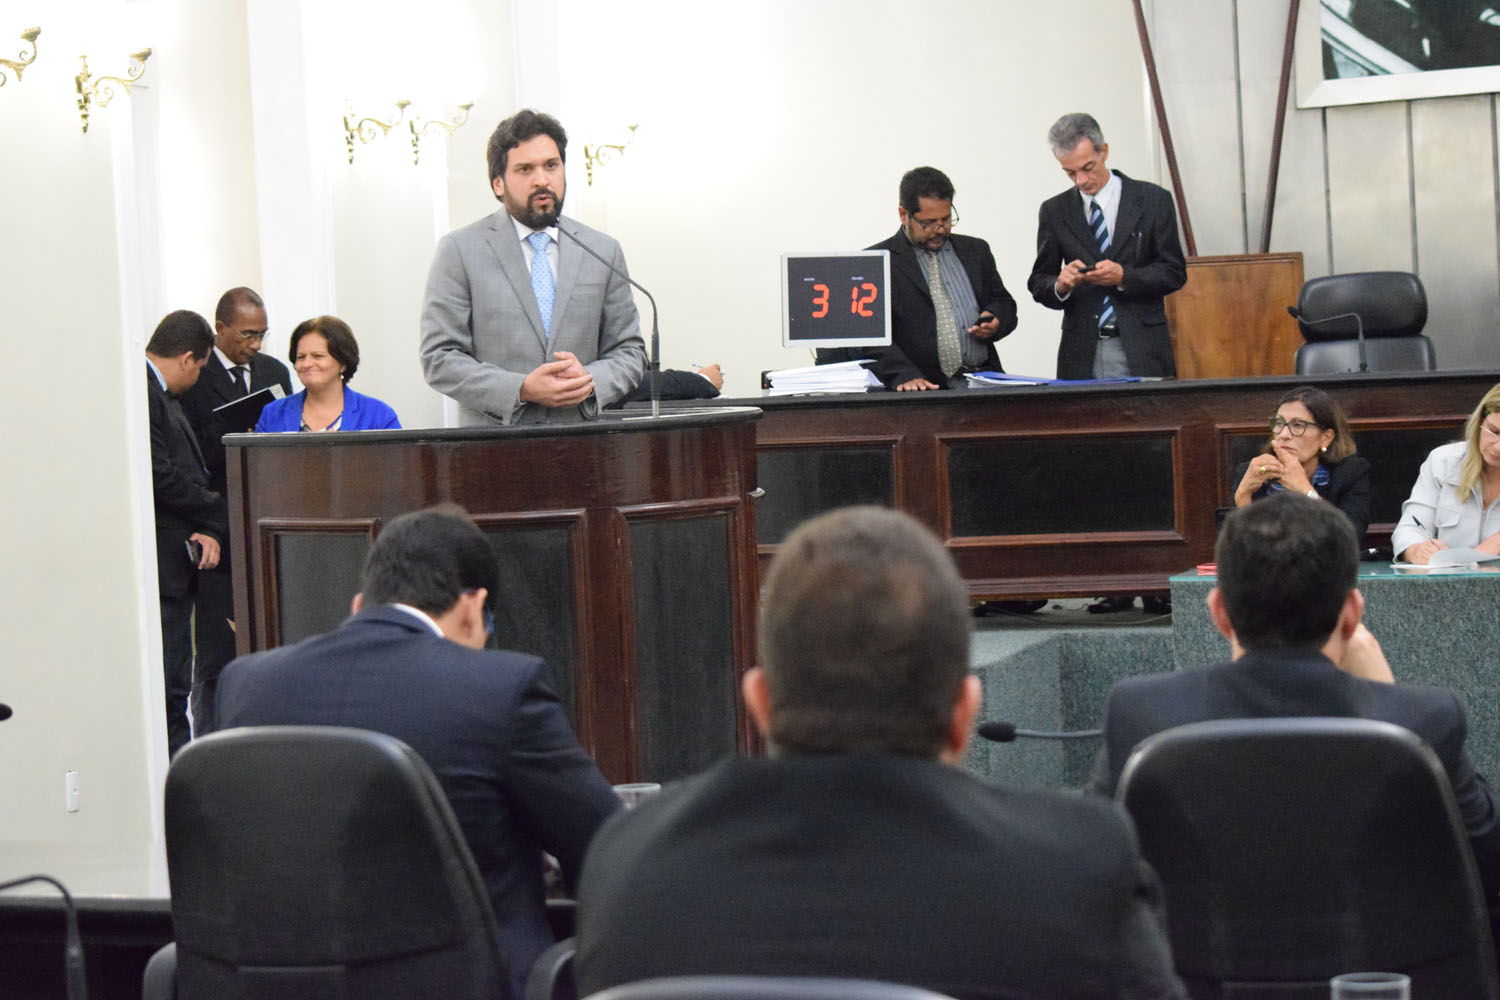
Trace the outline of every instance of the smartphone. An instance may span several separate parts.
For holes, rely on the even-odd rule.
[[[188,557],[192,565],[197,566],[201,562],[202,556],[202,548],[201,543],[191,539],[187,539],[185,544]]]
[[[1096,264],[1091,263],[1086,265],[1082,268],[1080,273],[1087,273],[1092,271],[1096,268]]]

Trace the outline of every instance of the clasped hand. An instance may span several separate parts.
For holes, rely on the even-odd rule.
[[[1107,259],[1098,261],[1091,268],[1081,260],[1076,259],[1065,264],[1060,271],[1056,284],[1056,291],[1059,296],[1066,296],[1081,283],[1111,287],[1119,287],[1123,282],[1123,267],[1117,263]]]
[[[581,364],[573,353],[559,350],[553,353],[554,360],[545,362],[526,375],[518,395],[522,402],[536,403],[551,408],[559,408],[576,405],[589,397],[595,391],[591,373]]]

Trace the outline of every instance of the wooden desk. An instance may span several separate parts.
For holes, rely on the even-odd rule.
[[[764,414],[756,430],[759,483],[767,495],[756,506],[760,558],[767,561],[790,529],[812,514],[850,503],[877,503],[905,510],[933,528],[949,547],[975,599],[1166,592],[1168,577],[1210,559],[1216,531],[1215,508],[1231,502],[1233,466],[1261,449],[1276,401],[1288,388],[1311,381],[1335,395],[1349,414],[1357,444],[1373,465],[1373,521],[1367,544],[1385,543],[1423,458],[1434,445],[1455,437],[1466,415],[1500,375],[1486,371],[1331,376],[1309,381],[1289,376],[1078,386],[756,399]]]
[[[595,422],[569,426],[226,436],[228,482],[238,642],[241,653],[280,645],[333,628],[347,615],[366,551],[386,519],[445,500],[463,505],[488,535],[501,561],[501,582],[494,606],[497,645],[545,656],[582,742],[612,781],[661,780],[689,774],[754,743],[748,722],[738,710],[738,676],[753,663],[756,589],[754,425],[760,410],[744,407],[668,414],[656,420],[612,413]]]

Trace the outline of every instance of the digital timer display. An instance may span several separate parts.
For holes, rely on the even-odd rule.
[[[783,345],[789,347],[829,347],[884,346],[890,345],[889,252],[871,251],[788,254],[782,255]]]

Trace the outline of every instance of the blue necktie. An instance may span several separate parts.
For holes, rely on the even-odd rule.
[[[1089,220],[1090,226],[1094,233],[1099,251],[1101,255],[1107,252],[1110,241],[1110,234],[1101,207],[1096,199],[1090,199],[1091,208]],[[1114,308],[1110,297],[1106,294],[1102,302],[1097,325],[1103,327],[1114,321]]]
[[[535,232],[526,238],[534,250],[531,267],[531,283],[546,334],[550,341],[550,327],[555,297],[555,287],[553,274],[546,253],[550,238],[546,232]]]

